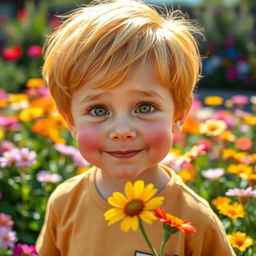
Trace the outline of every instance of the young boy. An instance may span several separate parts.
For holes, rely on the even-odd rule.
[[[133,0],[117,0],[115,1],[103,1],[79,9],[66,16],[66,20],[49,38],[46,44],[45,61],[43,68],[43,75],[59,110],[66,121],[83,157],[94,166],[91,170],[68,180],[59,186],[51,196],[48,203],[45,221],[36,245],[40,256],[96,256],[103,255],[118,256],[151,255],[146,243],[139,232],[123,232],[117,224],[108,226],[103,214],[111,207],[106,201],[115,190],[123,193],[125,182],[130,181],[143,180],[145,184],[153,183],[158,191],[158,195],[165,198],[163,208],[168,212],[185,220],[191,221],[197,232],[190,236],[180,231],[172,236],[166,247],[166,256],[230,256],[235,255],[228,242],[222,225],[207,203],[187,187],[170,168],[161,164],[161,160],[168,154],[172,144],[172,133],[180,130],[192,103],[192,92],[198,80],[200,72],[200,57],[194,34],[200,34],[199,30],[183,17],[180,12],[174,12],[164,19],[154,9],[141,2]],[[162,237],[162,226],[158,221],[145,226],[155,248],[159,248]]]

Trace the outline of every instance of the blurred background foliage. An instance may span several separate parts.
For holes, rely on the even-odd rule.
[[[256,1],[252,0],[196,0],[198,1],[190,0],[169,0],[173,4],[168,5],[168,0],[161,2],[170,7],[179,8],[188,13],[191,18],[198,20],[199,23],[205,30],[206,41],[201,42],[201,50],[203,57],[203,77],[199,84],[199,88],[206,89],[242,90],[251,91],[256,90]],[[37,0],[17,1],[11,0],[5,1],[1,0],[0,6],[0,87],[5,89],[9,92],[15,92],[20,91],[25,88],[26,81],[30,78],[41,78],[40,71],[42,64],[41,48],[46,36],[59,25],[59,21],[56,15],[61,14],[81,5],[89,3],[91,1],[79,0],[64,0],[42,1]],[[144,0],[150,3],[153,3],[158,0]]]

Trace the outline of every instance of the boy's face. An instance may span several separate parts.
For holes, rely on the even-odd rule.
[[[171,148],[172,140],[172,136],[174,109],[173,99],[169,90],[161,85],[154,70],[154,65],[153,61],[149,61],[141,68],[141,72],[136,72],[136,65],[125,82],[118,87],[113,89],[94,89],[96,80],[92,79],[73,93],[72,100],[72,112],[74,120],[74,125],[70,125],[71,132],[77,141],[79,149],[84,158],[92,164],[102,169],[103,172],[115,178],[120,178],[131,179],[143,174],[146,170],[158,167],[158,163],[165,157]]]

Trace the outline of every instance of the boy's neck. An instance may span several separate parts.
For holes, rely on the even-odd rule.
[[[160,165],[158,165],[144,171],[141,175],[135,178],[131,179],[120,179],[114,178],[106,173],[100,169],[97,169],[96,177],[95,184],[96,182],[96,187],[100,195],[106,200],[111,196],[113,192],[119,192],[124,193],[124,187],[126,183],[126,182],[131,181],[132,183],[139,179],[144,180],[145,184],[153,183],[156,188],[157,188],[158,192],[158,193],[163,190],[171,178],[168,173],[161,168]]]

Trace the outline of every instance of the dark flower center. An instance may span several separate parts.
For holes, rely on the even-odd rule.
[[[126,215],[133,217],[133,216],[138,215],[143,211],[145,205],[144,205],[143,201],[142,201],[138,199],[135,199],[131,201],[126,205],[124,210]]]

